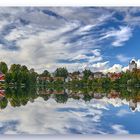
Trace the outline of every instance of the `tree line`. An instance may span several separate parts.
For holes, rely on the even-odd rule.
[[[90,79],[89,77],[93,75],[93,72],[89,70],[85,69],[82,73],[83,73],[82,79],[73,79],[73,80],[66,83],[65,82],[60,80],[54,81],[53,80],[48,83],[47,81],[47,85],[54,87],[52,86],[71,86],[80,87],[87,86],[92,88],[93,87],[99,86],[106,87],[110,86],[114,87],[123,86],[139,86],[140,88],[140,69],[134,69],[131,73],[130,71],[122,72],[122,73],[121,77],[115,80],[110,80],[112,79],[108,77],[96,78]],[[36,77],[52,77],[52,72],[51,74],[48,70],[44,70],[41,74],[39,74],[32,69],[28,70],[27,66],[18,64],[12,64],[8,70],[8,68],[7,64],[4,62],[0,62],[0,71],[5,74],[5,82],[7,86],[11,85],[20,86],[24,85],[27,86],[36,85],[37,83],[36,79],[38,78]],[[55,70],[53,74],[53,77],[63,77],[64,79],[68,77],[69,74],[75,75],[79,75],[80,73],[79,71],[75,71],[71,73],[69,73],[67,69],[63,67],[60,67]],[[45,81],[44,85],[46,85],[46,83]]]
[[[25,85],[23,86],[28,86],[36,84],[36,78],[38,74],[33,70],[35,69],[30,69],[30,70],[26,67],[28,66],[17,64],[12,64],[8,70],[8,68],[7,64],[4,62],[0,62],[0,70],[4,75],[5,73],[5,84],[9,86],[9,85],[20,86]]]

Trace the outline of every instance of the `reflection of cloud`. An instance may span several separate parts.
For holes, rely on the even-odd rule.
[[[112,134],[112,133],[119,134],[126,133],[122,126],[115,125],[110,128],[110,123],[113,125],[113,122],[105,122],[106,125],[104,127],[104,122],[103,118],[108,117],[106,118],[110,117],[105,113],[110,110],[108,102],[110,102],[106,99],[99,99],[101,100],[92,99],[91,101],[87,102],[80,100],[69,99],[66,104],[62,104],[56,103],[54,99],[50,98],[47,102],[42,99],[43,98],[37,98],[34,103],[30,103],[30,102],[25,106],[18,107],[14,108],[8,105],[6,109],[1,111],[0,117],[1,123],[1,129],[0,133],[10,134],[13,133],[19,133],[40,134],[109,134],[107,133]],[[114,130],[116,131],[112,131],[112,129]]]
[[[115,134],[128,134],[129,133],[126,129],[125,131],[122,125],[120,125],[116,124],[112,126],[112,128],[115,132]]]
[[[97,130],[96,126],[100,128],[99,125],[100,120],[101,122],[102,111],[103,110],[99,109],[99,105],[98,105],[98,109],[89,102],[90,103],[85,103],[83,100],[79,101],[71,99],[65,104],[57,104],[53,99],[49,99],[46,104],[46,102],[41,99],[43,98],[39,98],[33,103],[28,103],[28,105],[17,108],[14,108],[9,106],[4,110],[3,110],[0,115],[1,125],[6,129],[2,132],[6,134],[9,133],[21,133],[42,134],[58,134],[79,133],[85,133],[89,134],[96,133],[105,133],[100,130],[101,129]],[[9,124],[5,125],[7,121],[16,122],[8,129],[7,125],[11,125]],[[94,101],[91,102],[94,103]],[[103,108],[102,105],[101,108]]]
[[[127,110],[122,109],[121,111],[120,109],[116,115],[120,117],[130,114],[131,114],[133,113]]]
[[[85,103],[85,102],[81,100],[79,101],[71,99],[70,98],[66,104],[58,104],[52,99],[48,99],[47,103],[40,98],[39,98],[32,104],[33,103],[28,103],[28,105],[17,108],[14,108],[9,106],[4,110],[3,110],[0,115],[1,125],[6,129],[2,132],[5,133],[23,133],[40,134],[44,133],[45,134],[60,134],[81,133],[85,134],[100,133],[105,133],[100,130],[100,123],[102,115],[102,108],[107,110],[107,107],[103,106],[106,104],[99,101],[94,101]],[[15,125],[11,125],[10,129],[7,128],[9,127],[4,125],[7,121],[14,122]],[[96,106],[97,103],[97,108]],[[9,125],[11,124],[6,124]]]
[[[123,100],[119,98],[114,98],[116,99],[112,98],[110,99],[106,97],[105,98],[104,96],[103,101],[112,105],[115,107],[119,107],[125,104],[126,105],[130,104],[128,103],[129,102],[125,100],[127,99],[123,99]]]

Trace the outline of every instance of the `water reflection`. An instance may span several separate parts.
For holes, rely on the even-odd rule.
[[[139,134],[140,132],[139,120],[140,114],[140,90],[138,89],[127,88],[117,89],[106,89],[98,88],[93,90],[87,89],[48,89],[43,87],[41,88],[9,88],[0,90],[0,106],[1,110],[0,115],[0,133],[19,133],[42,134],[115,134],[128,134],[126,133]]]
[[[105,92],[104,89],[95,89],[95,91],[87,91],[86,89],[75,91],[74,91],[70,89],[56,89],[38,88],[14,88],[0,89],[0,108],[3,109],[8,105],[8,101],[9,102],[11,106],[15,107],[24,106],[29,102],[33,103],[36,98],[41,97],[46,101],[50,98],[52,98],[58,103],[66,103],[68,99],[68,98],[72,98],[76,100],[80,100],[81,99],[85,101],[86,102],[91,100],[92,99],[100,99],[107,98],[108,100],[111,99],[117,99],[124,100],[124,99],[128,102],[129,106],[129,107],[132,111],[136,111],[138,106],[139,103],[140,105],[140,90],[138,89],[133,89],[129,87],[127,89],[123,89],[119,90],[111,89]]]

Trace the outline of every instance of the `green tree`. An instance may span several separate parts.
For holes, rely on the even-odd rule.
[[[40,75],[43,76],[50,76],[50,74],[48,70],[44,70],[42,74]]]
[[[0,108],[3,109],[7,107],[8,102],[7,98],[4,97],[4,98],[0,100]]]
[[[8,84],[12,82],[12,74],[10,73],[6,73],[5,78],[5,82]]]
[[[85,69],[83,72],[84,76],[84,79],[88,79],[89,77],[92,73],[90,70]]]
[[[0,71],[5,74],[7,73],[8,69],[8,67],[6,63],[4,62],[0,62]]]
[[[57,68],[55,72],[55,76],[58,77],[62,77],[66,78],[68,76],[68,72],[66,68]]]

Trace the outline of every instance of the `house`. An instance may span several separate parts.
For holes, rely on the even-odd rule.
[[[68,75],[66,79],[65,77],[65,82],[69,82],[72,81],[72,78],[69,76]]]
[[[109,73],[107,74],[108,78],[109,78],[113,81],[114,81],[121,78],[122,74],[120,73]]]
[[[97,78],[102,78],[103,74],[102,72],[95,72],[94,75],[95,80]]]
[[[94,74],[92,72],[88,78],[89,80],[93,80],[94,78]]]
[[[79,72],[73,72],[75,73],[70,73],[68,76],[68,77],[70,81],[75,80],[82,80],[83,78],[83,74]]]
[[[0,70],[0,82],[5,82],[5,76]]]
[[[133,59],[129,64],[129,69],[131,72],[135,69],[137,69],[137,64]]]
[[[51,79],[51,77],[38,76],[36,80],[38,84],[39,83],[42,82],[40,83],[45,82],[49,82]]]
[[[65,78],[63,77],[53,77],[53,81],[65,81]]]

